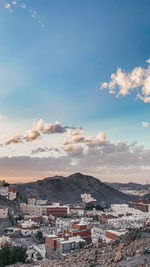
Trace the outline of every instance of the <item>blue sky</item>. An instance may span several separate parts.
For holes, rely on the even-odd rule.
[[[114,142],[127,140],[131,143],[136,140],[139,145],[144,144],[146,148],[150,148],[149,136],[150,132],[149,127],[142,127],[142,121],[150,123],[149,114],[150,104],[136,98],[138,87],[124,96],[117,97],[106,89],[101,90],[100,87],[103,82],[109,82],[112,73],[116,73],[117,67],[129,74],[135,67],[147,68],[146,60],[150,59],[150,20],[149,16],[150,4],[148,0],[121,1],[117,0],[92,0],[75,0],[41,0],[7,1],[1,0],[0,15],[0,112],[4,117],[1,121],[1,135],[12,132],[16,134],[21,134],[32,127],[32,123],[41,119],[48,123],[58,121],[63,125],[81,127],[95,138],[98,132],[104,132],[110,142]],[[10,154],[7,148],[2,148],[1,157],[26,155],[24,147],[16,145],[14,154]],[[60,138],[56,134],[55,143],[59,145]],[[28,150],[32,149],[33,144],[28,143]],[[48,146],[52,141],[43,141]]]

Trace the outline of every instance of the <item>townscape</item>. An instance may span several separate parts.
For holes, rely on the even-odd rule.
[[[106,208],[102,208],[96,199],[91,194],[85,193],[81,194],[81,203],[79,204],[70,203],[66,204],[60,203],[54,203],[47,199],[41,199],[36,195],[28,195],[26,202],[17,202],[18,194],[18,184],[9,185],[5,181],[1,181],[0,188],[0,195],[1,201],[5,202],[4,206],[0,205],[0,235],[0,247],[2,247],[6,244],[10,244],[13,246],[20,246],[26,248],[26,263],[32,263],[32,266],[40,266],[48,260],[47,266],[51,266],[49,262],[60,260],[76,251],[76,254],[88,247],[92,246],[97,247],[108,244],[121,237],[128,234],[131,230],[150,226],[150,201],[138,198],[134,199],[128,203],[124,204],[111,204],[111,206]]]
[[[0,267],[150,267],[150,0],[23,0],[0,0]]]

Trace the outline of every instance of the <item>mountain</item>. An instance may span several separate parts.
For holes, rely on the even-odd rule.
[[[118,190],[124,190],[122,189],[133,190],[146,190],[150,188],[150,185],[148,184],[140,184],[131,182],[127,183],[115,183],[111,182],[113,183],[105,183],[108,185]]]
[[[133,197],[122,193],[91,176],[84,175],[79,173],[75,173],[67,177],[57,176],[43,179],[36,182],[33,182],[21,184],[18,185],[19,197],[21,201],[27,201],[27,195],[35,194],[42,199],[47,199],[54,202],[71,203],[81,203],[81,194],[86,193],[91,194],[98,202],[101,207],[107,207],[114,203],[126,203],[130,201]]]

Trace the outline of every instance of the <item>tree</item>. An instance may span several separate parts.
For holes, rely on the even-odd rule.
[[[97,210],[102,210],[103,211],[104,210],[99,204],[87,203],[85,209],[86,210],[93,210],[95,208]]]
[[[4,181],[3,185],[4,187],[8,187],[10,184]]]
[[[16,222],[20,221],[24,219],[24,216],[21,214],[20,214],[15,218]]]
[[[25,263],[26,261],[27,256],[26,252],[26,248],[19,246],[14,246],[7,243],[1,247],[0,252],[0,267],[6,266],[12,264],[16,264],[14,263],[20,262]]]

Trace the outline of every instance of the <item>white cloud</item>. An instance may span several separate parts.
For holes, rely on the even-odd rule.
[[[22,137],[19,135],[15,135],[10,138],[5,140],[5,144],[7,145],[14,144],[18,144],[23,143]]]
[[[149,123],[147,121],[143,121],[142,124],[143,128],[144,126],[145,128],[149,126]]]
[[[98,144],[104,144],[106,141],[106,134],[104,132],[100,132],[97,136],[98,137],[96,137]]]
[[[3,6],[3,7],[10,10],[11,11],[13,11],[14,8],[17,7],[25,9],[26,7],[25,3],[23,1],[19,0],[3,0],[1,1]]]
[[[81,129],[73,131],[69,130],[67,131],[67,135],[70,137],[82,135],[84,135],[86,134],[82,131],[84,130],[79,130]]]
[[[84,136],[73,136],[72,139],[72,141],[79,143],[84,142],[85,138]]]
[[[150,58],[147,60],[145,61],[148,63],[150,63]]]
[[[108,88],[110,94],[116,94],[117,97],[121,96],[119,95],[125,96],[131,92],[132,90],[136,90],[137,94],[137,97],[145,103],[150,103],[150,66],[149,64],[147,68],[137,67],[135,68],[129,73],[124,72],[121,68],[117,68],[116,75],[115,73],[111,74],[111,78],[109,82],[105,82],[101,84],[101,89],[105,89]],[[150,63],[150,59],[149,59],[145,62]],[[139,94],[138,90],[139,88],[140,92]]]
[[[13,135],[9,138],[3,138],[5,139],[5,143],[6,145],[15,144],[22,144],[26,142],[30,142],[34,141],[38,139],[43,135],[56,134],[60,134],[64,133],[68,131],[68,129],[73,129],[76,127],[64,126],[63,126],[58,122],[56,120],[55,124],[49,123],[45,124],[43,120],[41,118],[39,121],[33,124],[33,128],[29,130],[24,134],[23,135],[17,134]]]
[[[64,144],[62,145],[67,145],[71,143],[66,139],[64,139],[62,143]]]
[[[69,144],[64,146],[64,151],[72,155],[72,156],[75,155],[76,156],[77,155],[81,155],[82,151],[83,151],[83,147],[81,145],[77,145]]]
[[[24,2],[21,0],[0,0],[2,4],[3,7],[7,9],[11,12],[12,12],[17,8],[26,9],[27,7],[28,12],[33,19],[43,28],[45,28],[45,24],[43,22],[41,18],[38,14],[37,10],[35,9],[28,9],[28,8],[25,3],[26,2]]]

